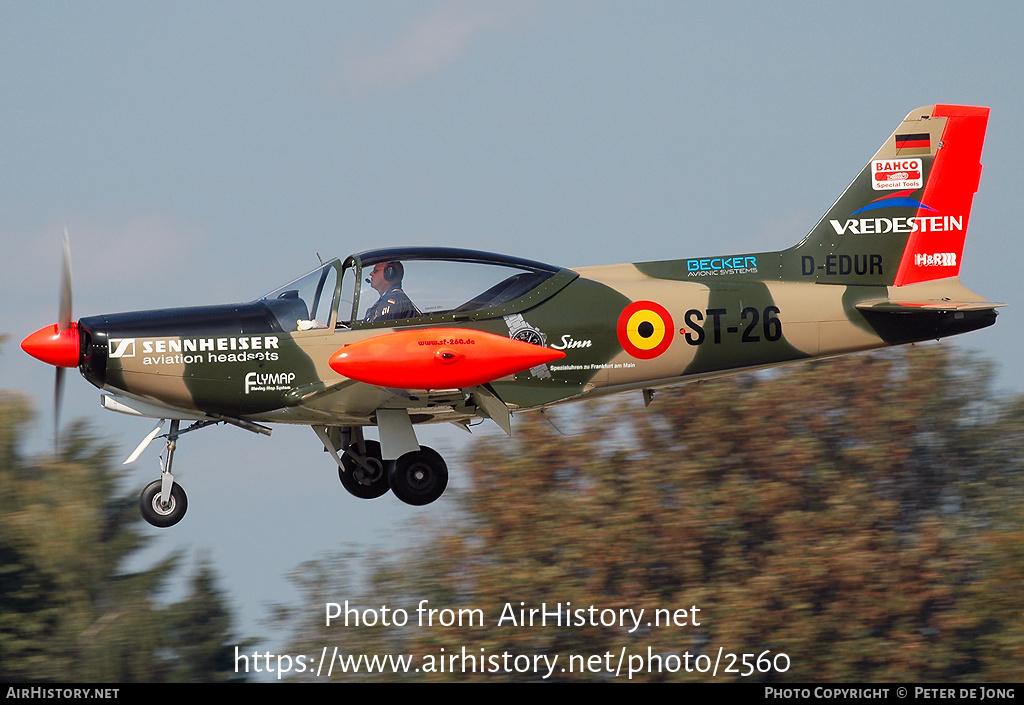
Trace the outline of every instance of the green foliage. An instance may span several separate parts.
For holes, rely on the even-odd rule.
[[[0,393],[0,681],[113,682],[222,679],[231,666],[225,662],[230,621],[208,565],[203,564],[193,579],[193,594],[177,605],[162,607],[161,591],[178,564],[177,556],[168,557],[149,569],[132,572],[124,567],[147,542],[135,494],[124,494],[120,487],[121,475],[111,467],[109,450],[78,425],[65,432],[59,456],[30,458],[20,455],[18,440],[30,414],[26,401],[17,395]],[[206,620],[195,628],[182,622],[190,617]]]
[[[208,559],[202,559],[192,578],[189,595],[182,601],[171,606],[165,618],[167,631],[165,646],[175,654],[169,676],[171,682],[223,682],[244,680],[245,676],[234,672],[234,649],[237,644],[244,651],[246,644],[232,637],[232,620],[226,597],[217,585],[216,576]]]
[[[657,654],[786,653],[792,666],[784,673],[739,675],[720,671],[716,679],[867,682],[896,681],[1021,680],[1024,625],[1018,597],[1024,592],[1024,471],[1024,399],[1002,400],[991,394],[986,366],[939,347],[928,346],[791,367],[771,374],[744,375],[680,387],[660,394],[649,410],[625,403],[592,403],[576,418],[579,434],[564,437],[539,414],[518,417],[515,439],[482,440],[466,455],[473,488],[463,497],[464,515],[446,529],[422,529],[416,552],[372,568],[372,586],[352,602],[412,608],[423,598],[436,607],[478,607],[487,617],[484,628],[324,629],[322,623],[298,625],[295,651],[335,644],[350,653],[453,653],[561,654],[563,667],[570,654]],[[626,629],[595,626],[526,628],[495,625],[506,603],[523,603],[527,608],[571,602],[574,607],[612,609],[700,608],[697,626]],[[446,672],[407,677],[446,680],[537,678],[536,673],[479,675]],[[681,671],[642,674],[633,680],[708,680],[711,674]],[[313,605],[348,594],[331,583],[330,571],[322,573]],[[555,678],[610,678],[601,674],[557,672]]]

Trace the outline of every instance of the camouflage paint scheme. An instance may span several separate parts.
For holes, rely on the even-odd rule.
[[[785,251],[560,270],[539,290],[499,308],[482,310],[465,320],[451,321],[440,315],[381,325],[354,322],[351,328],[292,331],[275,330],[252,304],[239,304],[218,317],[217,307],[86,318],[81,323],[92,334],[92,359],[81,364],[87,378],[104,386],[175,407],[270,422],[337,425],[372,425],[377,408],[408,408],[416,421],[469,421],[479,415],[460,393],[411,394],[375,388],[343,379],[326,365],[328,357],[343,344],[409,326],[443,326],[509,335],[503,316],[521,314],[526,323],[545,334],[550,346],[567,345],[565,360],[548,366],[550,375],[539,376],[527,371],[491,384],[498,397],[516,411],[597,395],[674,384],[715,374],[956,334],[993,324],[996,306],[965,289],[957,279],[971,199],[977,186],[987,109],[929,106],[912,111],[803,242]],[[666,350],[646,360],[624,348],[618,328],[623,310],[634,302],[653,302],[669,316],[651,310],[650,321],[666,323]],[[173,338],[206,340],[200,359],[255,358],[241,362],[142,364],[143,356],[109,358],[104,339],[129,337],[163,355]],[[921,161],[924,187],[900,197],[872,188],[872,164],[877,160],[904,160],[908,151]],[[932,210],[938,190],[929,182],[941,145],[965,196],[957,201],[944,191],[937,195],[956,208]],[[287,389],[244,394],[245,375],[249,372],[295,374]],[[913,269],[913,255],[946,253],[953,264],[924,266],[902,286],[895,285],[900,269]],[[897,150],[895,137],[928,134],[928,149]],[[365,260],[381,261],[379,253],[366,253],[348,259],[348,266],[365,267]],[[385,258],[404,259],[406,250],[388,250]],[[880,197],[894,204],[863,211]],[[900,231],[860,234],[857,229],[893,229]],[[952,229],[922,232],[920,218],[930,219],[923,227]],[[929,236],[948,236],[938,244],[929,243]],[[461,251],[435,250],[457,259]]]
[[[79,322],[82,341],[81,371],[92,383],[129,405],[145,401],[154,417],[307,424],[325,430],[376,425],[383,410],[401,410],[412,423],[449,422],[465,425],[482,417],[500,421],[503,414],[631,390],[646,390],[722,374],[948,336],[994,324],[997,306],[962,287],[958,275],[973,197],[980,179],[980,159],[989,109],[936,104],[913,110],[877,151],[847,189],[801,242],[782,252],[726,253],[712,257],[565,269],[483,253],[443,249],[401,249],[367,252],[326,264],[336,271],[333,310],[325,328],[284,330],[265,302],[88,317]],[[442,328],[462,337],[476,330],[519,338],[565,351],[564,359],[469,389],[430,390],[388,389],[347,379],[328,367],[329,356],[346,344],[410,327]],[[373,301],[358,301],[358,289],[339,307],[344,282],[361,282],[376,262],[422,260],[497,263],[531,273],[539,283],[515,299],[464,311],[438,311],[403,321],[364,323],[358,317]]]

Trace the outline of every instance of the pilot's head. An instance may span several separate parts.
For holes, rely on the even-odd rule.
[[[385,262],[377,263],[371,273],[370,280],[371,287],[382,294],[390,288],[397,285],[401,285],[404,274],[404,268],[401,262],[397,261]]]

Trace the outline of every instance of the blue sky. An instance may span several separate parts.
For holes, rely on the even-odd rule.
[[[1021,347],[1019,266],[1012,253],[1021,222],[1020,79],[1024,10],[1014,2],[720,3],[442,0],[417,2],[3,2],[0,9],[0,279],[4,300],[0,331],[11,335],[0,356],[0,388],[24,391],[41,411],[27,441],[29,451],[49,448],[52,371],[23,355],[16,341],[56,318],[60,237],[66,226],[72,237],[75,315],[253,299],[317,265],[317,258],[391,245],[442,245],[485,249],[570,266],[740,253],[783,248],[800,240],[909,110],[938,101],[991,106],[992,113],[961,277],[968,288],[1009,305],[995,326],[954,342],[994,359],[999,386],[1019,393],[1024,385],[1014,366]],[[261,633],[262,603],[295,599],[283,576],[301,562],[331,550],[380,550],[445,521],[456,505],[449,495],[430,507],[412,510],[389,496],[368,504],[347,496],[309,428],[278,428],[270,439],[221,427],[184,437],[174,462],[191,504],[183,524],[161,533],[155,551],[204,550],[213,558],[249,633]],[[126,456],[152,424],[99,410],[96,390],[76,375],[68,375],[64,419],[85,417]],[[458,491],[460,432],[428,428],[421,439],[447,454]],[[130,481],[139,486],[158,476],[155,446],[131,470]]]

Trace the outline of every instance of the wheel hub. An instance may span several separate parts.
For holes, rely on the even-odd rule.
[[[174,511],[175,501],[173,495],[171,497],[169,502],[164,503],[160,501],[160,496],[158,493],[153,499],[152,504],[153,510],[157,513],[165,516],[170,514]]]
[[[398,499],[415,506],[420,506],[431,503],[441,496],[448,484],[448,474],[447,467],[438,453],[423,445],[420,450],[407,453],[393,461],[389,469],[389,479],[392,491]]]
[[[419,464],[409,469],[407,475],[410,485],[418,489],[427,485],[431,480],[431,473],[429,468]]]
[[[365,462],[373,469],[368,470],[360,465],[353,469],[353,477],[360,485],[370,486],[383,476],[383,463],[374,458],[366,458]]]

